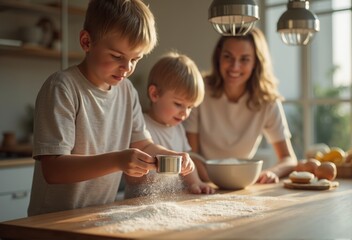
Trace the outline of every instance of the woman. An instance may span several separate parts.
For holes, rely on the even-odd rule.
[[[291,136],[281,102],[281,97],[277,90],[276,78],[273,72],[268,47],[264,35],[259,29],[255,28],[245,36],[222,36],[215,47],[212,59],[212,72],[205,77],[206,92],[204,102],[192,111],[191,115],[184,125],[187,132],[187,136],[193,152],[197,153],[206,159],[214,159],[234,157],[241,158],[252,158],[256,152],[263,136],[272,144],[276,153],[278,160],[276,164],[268,169],[263,170],[257,183],[277,183],[280,177],[284,177],[292,171],[297,164],[297,160],[290,141]],[[196,165],[201,179],[205,181],[209,181],[204,163],[196,161]]]

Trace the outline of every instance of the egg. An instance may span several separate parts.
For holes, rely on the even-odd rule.
[[[311,158],[307,160],[303,166],[304,171],[305,171],[315,174],[316,169],[321,165],[321,162],[313,158]]]
[[[317,167],[314,174],[319,179],[326,179],[331,181],[335,179],[337,174],[337,169],[335,164],[331,162],[324,162],[319,166]]]
[[[305,171],[305,165],[307,161],[307,160],[304,159],[299,161],[298,162],[294,170],[298,172]]]

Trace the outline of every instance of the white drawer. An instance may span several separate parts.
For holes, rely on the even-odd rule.
[[[20,218],[27,217],[27,209],[29,204],[30,192],[31,191],[19,191],[11,193],[4,195],[0,195],[0,222],[2,221],[6,221],[15,219]]]
[[[0,194],[26,190],[30,190],[31,189],[33,174],[34,166],[20,166],[22,167],[4,168],[0,169]]]

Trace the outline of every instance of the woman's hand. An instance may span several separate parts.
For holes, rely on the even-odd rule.
[[[270,183],[277,183],[279,182],[279,178],[274,172],[270,171],[262,171],[257,181],[257,183],[263,184]]]

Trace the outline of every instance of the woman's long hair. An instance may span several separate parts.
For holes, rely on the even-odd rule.
[[[224,92],[224,81],[220,73],[220,55],[225,41],[232,38],[249,42],[255,47],[255,66],[249,80],[246,82],[246,90],[249,94],[249,98],[247,101],[247,108],[254,110],[260,110],[262,106],[268,103],[273,102],[277,99],[282,99],[282,98],[277,89],[277,79],[273,71],[270,54],[265,37],[261,30],[257,28],[253,28],[250,32],[243,36],[221,36],[217,43],[212,56],[212,70],[209,74],[205,76],[205,80],[209,89],[210,89],[212,97],[220,97]]]

